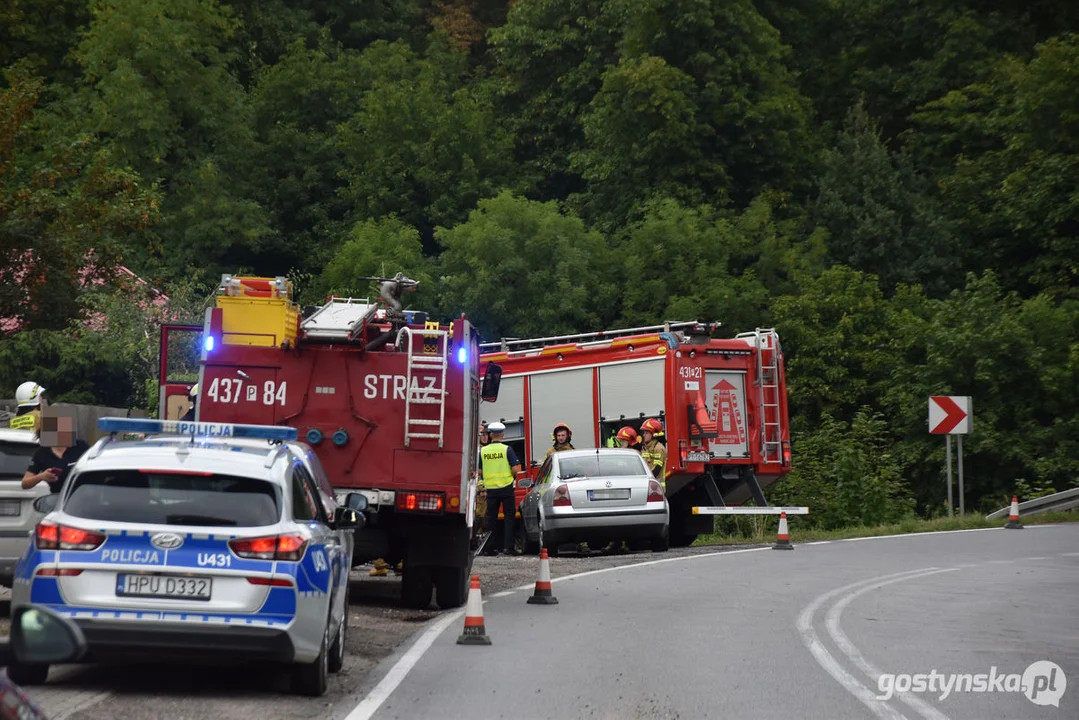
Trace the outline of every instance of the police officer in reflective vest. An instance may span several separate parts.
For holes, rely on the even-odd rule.
[[[9,428],[29,430],[39,432],[41,428],[41,403],[45,389],[35,382],[29,381],[21,384],[16,391],[16,398],[18,405],[16,416],[9,422]]]
[[[658,479],[665,490],[665,468],[667,457],[667,448],[657,437],[663,433],[661,422],[654,418],[650,418],[641,425],[641,434],[643,442],[640,452],[653,475]]]
[[[515,478],[517,473],[521,471],[521,465],[513,449],[502,443],[505,427],[502,422],[494,422],[487,426],[492,441],[481,449],[481,469],[487,506],[486,517],[486,529],[493,531],[496,526],[500,507],[504,516],[503,551],[508,554],[520,554],[514,547],[516,510],[515,503]],[[496,555],[500,549],[490,544],[484,555]],[[489,541],[494,541],[493,534]]]

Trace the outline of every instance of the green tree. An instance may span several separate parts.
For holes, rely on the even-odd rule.
[[[440,259],[442,305],[449,311],[467,313],[486,338],[550,335],[599,328],[611,317],[615,298],[610,253],[601,234],[588,230],[579,218],[561,214],[554,202],[542,203],[522,199],[505,190],[494,198],[481,201],[466,222],[451,229],[439,228],[435,237],[444,249]]]
[[[927,180],[919,176],[906,155],[893,155],[883,143],[879,130],[860,102],[850,113],[847,127],[836,148],[826,154],[815,210],[817,222],[829,231],[828,245],[832,261],[878,276],[885,291],[890,294],[897,283],[920,284],[937,294],[942,294],[961,281],[959,247],[949,222]]]
[[[415,293],[402,297],[406,307],[433,312],[437,311],[438,293],[432,262],[425,257],[419,232],[395,217],[357,222],[347,239],[327,264],[319,280],[322,296],[329,294],[354,297],[377,296],[377,289],[372,291],[372,283],[356,279],[360,277],[393,277],[398,271],[421,283]]]
[[[177,273],[183,272],[212,283],[223,269],[265,264],[259,252],[270,230],[265,212],[251,197],[249,165],[253,144],[248,104],[242,88],[230,72],[224,48],[237,27],[234,18],[214,0],[97,0],[93,5],[93,18],[76,53],[89,89],[87,125],[115,147],[120,161],[133,167],[142,176],[160,183],[165,192],[157,245],[149,234],[130,261],[146,268],[153,257]]]
[[[954,166],[942,173],[943,196],[977,254],[975,269],[992,269],[1008,287],[1029,295],[1043,290],[1074,297],[1079,278],[1079,193],[1079,101],[1072,89],[1079,81],[1079,35],[1065,35],[1038,46],[1037,55],[1028,64],[1014,58],[1002,62],[992,80],[956,91],[937,102],[931,103],[917,116],[926,132],[911,141],[918,151],[937,159],[946,154],[957,158]]]
[[[670,199],[649,204],[642,220],[630,226],[617,248],[622,260],[621,283],[624,289],[619,321],[628,326],[654,324],[668,320],[720,320],[732,331],[761,325],[761,315],[767,303],[767,292],[751,271],[736,276],[730,272],[731,259],[744,253],[747,239],[736,224],[717,216],[715,211],[707,207],[687,208]]]
[[[342,173],[349,183],[345,194],[353,203],[358,218],[378,217],[395,214],[429,238],[435,226],[459,223],[479,199],[493,195],[502,184],[512,184],[509,167],[511,138],[500,126],[491,106],[490,86],[479,83],[467,84],[467,57],[447,45],[445,37],[434,33],[426,54],[421,58],[402,44],[376,43],[363,55],[379,72],[364,95],[355,114],[340,128],[339,147],[347,164]]]
[[[20,63],[5,74],[9,89],[0,90],[0,317],[17,319],[24,328],[60,329],[80,314],[78,299],[83,283],[113,278],[123,246],[151,226],[157,215],[158,195],[133,172],[118,167],[110,151],[89,133],[82,133],[37,107],[43,82]]]

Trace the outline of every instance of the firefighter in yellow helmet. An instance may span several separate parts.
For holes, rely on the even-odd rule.
[[[572,431],[568,425],[564,423],[559,423],[553,428],[552,435],[553,446],[547,450],[545,458],[556,452],[575,449],[572,443]]]
[[[41,409],[45,389],[37,383],[32,381],[28,381],[21,384],[16,391],[16,400],[18,405],[15,417],[11,419],[9,425],[10,429],[18,429],[31,430],[36,433],[40,432],[41,426]]]
[[[665,468],[667,457],[667,447],[659,438],[663,432],[662,425],[657,419],[651,418],[642,423],[641,432],[643,441],[641,449],[642,456],[655,477],[659,480],[665,491]]]

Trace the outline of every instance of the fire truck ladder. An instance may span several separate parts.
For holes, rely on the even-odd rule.
[[[428,321],[424,330],[415,331],[408,327],[402,327],[397,338],[398,348],[403,337],[407,345],[405,424],[404,442],[406,447],[410,447],[412,439],[425,439],[438,440],[438,446],[442,449],[444,442],[445,404],[446,394],[445,390],[448,361],[448,331],[439,329],[438,322]],[[437,387],[421,388],[413,385],[413,372],[440,372],[440,381]],[[432,354],[416,354],[413,340],[416,333],[423,336],[424,340],[434,339],[442,349]],[[413,410],[417,405],[439,405],[439,420],[427,419],[413,417]]]
[[[764,463],[782,463],[782,452],[779,392],[779,338],[774,328],[764,329],[759,328],[752,333],[739,333],[738,338],[753,339],[757,352],[757,373],[761,413],[761,443],[762,459]],[[765,350],[770,350],[769,360],[765,362]]]
[[[505,352],[517,352],[554,345],[577,343],[602,342],[621,337],[657,333],[664,333],[707,325],[697,321],[668,322],[659,325],[575,334],[524,339],[507,338],[500,341],[484,343],[480,346],[482,352],[486,353],[498,351]]]

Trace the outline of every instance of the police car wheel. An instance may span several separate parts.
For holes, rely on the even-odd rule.
[[[329,620],[324,631],[319,655],[312,664],[298,664],[293,667],[292,687],[293,693],[311,697],[319,697],[326,693],[328,682],[328,666]]]
[[[349,591],[346,587],[345,596],[345,600],[344,615],[340,624],[329,653],[328,662],[328,671],[331,673],[338,673],[343,667],[346,649],[350,607],[349,606]]]
[[[49,665],[35,664],[12,664],[7,667],[7,674],[9,679],[17,685],[24,686],[31,686],[44,684],[47,679],[49,671]]]

